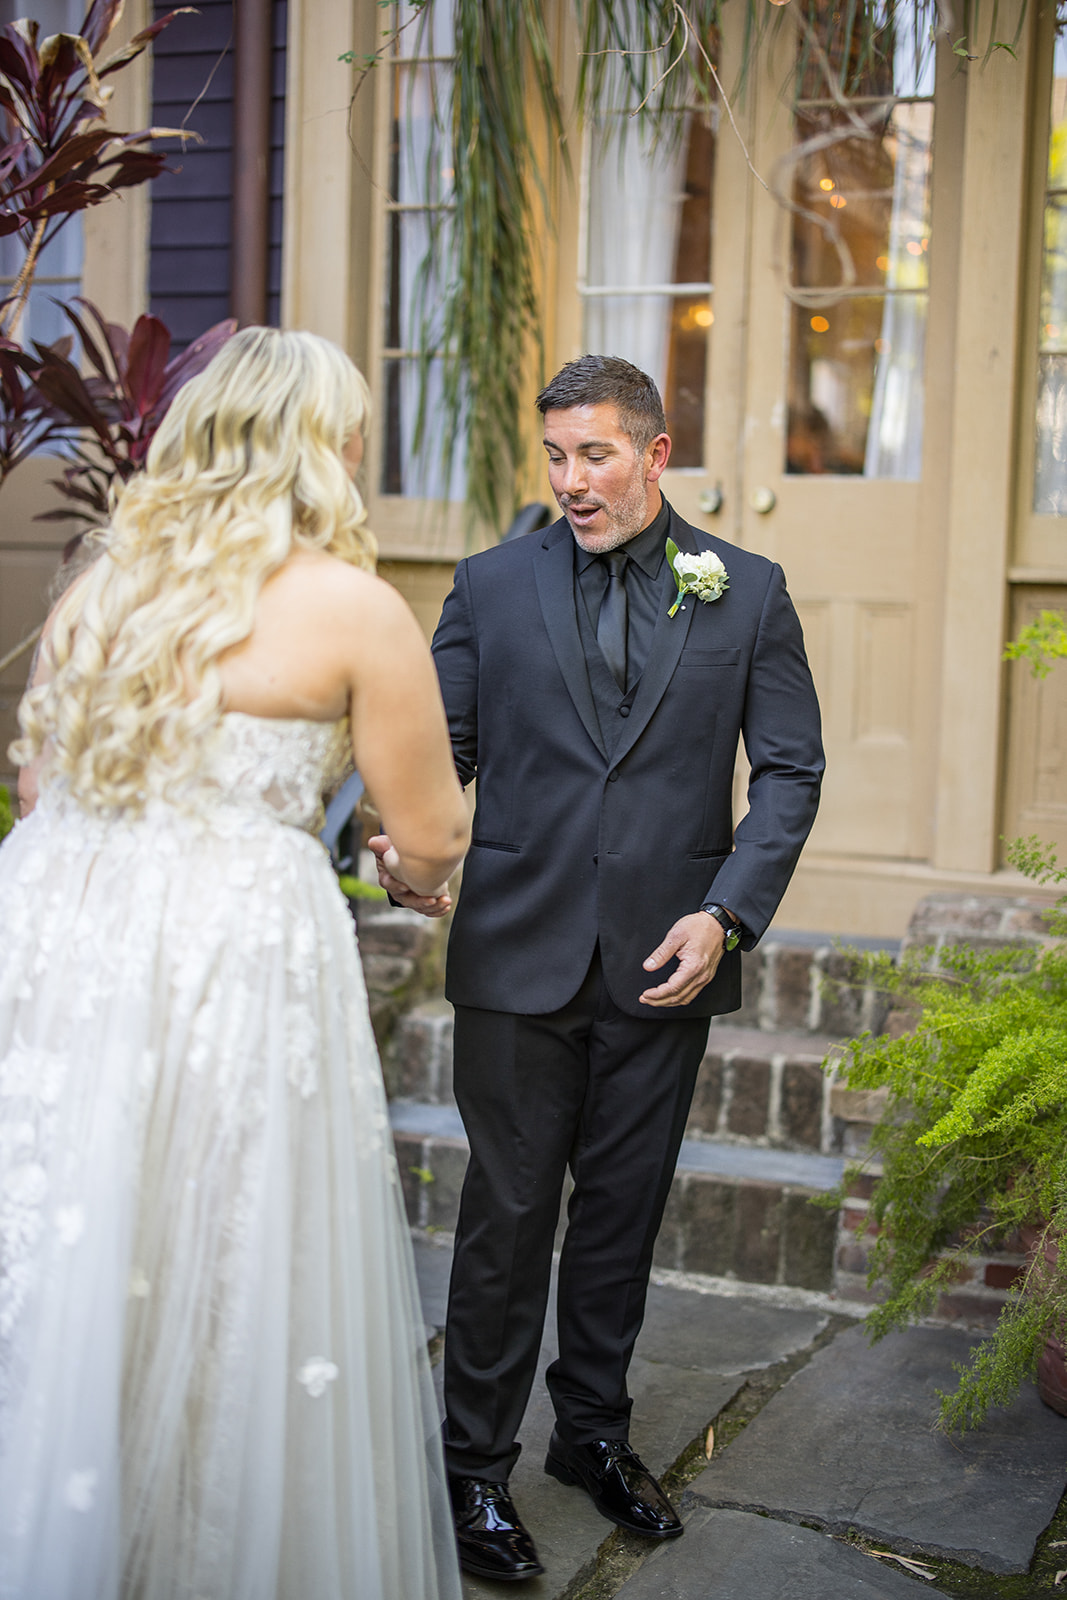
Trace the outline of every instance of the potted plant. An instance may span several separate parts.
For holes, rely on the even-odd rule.
[[[869,1282],[886,1292],[867,1323],[874,1338],[927,1314],[973,1253],[1027,1232],[1028,1262],[1008,1296],[993,1333],[977,1347],[954,1393],[942,1396],[940,1421],[946,1428],[975,1426],[993,1404],[1005,1404],[1043,1362],[1043,1397],[1059,1408],[1067,1394],[1067,1378],[1057,1366],[1067,1334],[1067,1251],[1057,1248],[1067,1229],[1067,943],[1067,893],[1049,915],[1050,941],[1042,948],[979,951],[964,945],[939,952],[936,968],[923,951],[909,952],[897,966],[885,955],[864,961],[864,976],[894,997],[913,1025],[898,1037],[865,1035],[849,1044],[842,1075],[849,1088],[886,1091],[885,1107],[872,1133],[869,1160],[881,1166],[868,1217],[877,1230],[870,1259]],[[1067,871],[1033,839],[1013,845],[1009,859],[1029,877],[1043,883],[1064,883]],[[841,1204],[858,1169],[852,1168],[831,1202]]]

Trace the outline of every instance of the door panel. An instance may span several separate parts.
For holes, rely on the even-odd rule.
[[[937,581],[935,494],[929,479],[937,471],[936,428],[911,427],[909,449],[892,454],[891,388],[902,377],[876,328],[907,330],[921,299],[925,350],[935,343],[943,301],[923,286],[937,275],[938,190],[922,172],[925,198],[915,199],[916,161],[927,148],[906,131],[930,123],[930,100],[887,103],[877,115],[869,98],[862,109],[874,131],[859,163],[843,143],[796,160],[795,129],[812,123],[797,124],[783,95],[797,36],[784,26],[746,106],[753,166],[779,190],[779,200],[751,179],[741,371],[744,390],[737,437],[730,439],[729,406],[712,407],[709,464],[735,459],[730,535],[781,563],[803,623],[824,718],[828,765],[821,810],[810,844],[815,851],[887,857],[927,858],[931,849],[930,775],[936,730],[929,685],[939,666],[936,634],[925,623],[931,588]],[[827,221],[863,212],[848,238],[858,287],[882,293],[876,321],[857,293],[836,295],[829,277],[839,256],[812,247],[811,199],[822,187]],[[736,191],[744,156],[725,139],[720,143],[717,215],[723,215],[730,186]],[[725,340],[713,345],[712,390],[737,356]],[[912,200],[898,206],[899,170],[911,160]],[[918,263],[915,293],[901,267],[895,301],[892,276],[900,261]],[[924,377],[921,363],[907,380],[913,413]],[[717,296],[735,263],[713,262]],[[799,192],[809,215],[797,222],[786,201]]]

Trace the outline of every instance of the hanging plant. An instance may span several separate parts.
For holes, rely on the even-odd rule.
[[[535,243],[552,222],[548,199],[558,168],[574,180],[565,140],[565,111],[539,0],[417,0],[405,24],[431,39],[435,12],[448,11],[455,47],[451,92],[436,106],[437,167],[450,165],[455,174],[454,206],[437,215],[419,282],[434,302],[423,309],[416,454],[432,429],[440,441],[446,483],[454,458],[464,460],[471,519],[501,532],[518,506],[524,479],[524,425],[530,409],[529,373],[542,351],[543,314],[535,267]],[[897,35],[906,28],[916,49],[927,49],[933,39],[946,39],[962,66],[1002,51],[1014,53],[1023,21],[1011,38],[1000,38],[996,0],[965,0],[957,18],[936,0],[851,0],[833,8],[824,0],[732,0],[745,11],[742,56],[730,85],[720,84],[714,59],[724,0],[573,0],[581,47],[575,108],[579,119],[593,116],[622,79],[631,112],[639,113],[654,136],[673,132],[681,104],[721,102],[732,122],[730,98],[740,94],[766,40],[784,25],[797,30],[797,81],[815,72],[830,98],[846,95],[855,83],[891,73]],[[361,84],[371,69],[391,56],[399,31],[396,27],[376,55],[359,59]],[[431,400],[430,375],[437,360],[444,364],[443,400]],[[1060,19],[1067,17],[1066,0],[1057,0]]]

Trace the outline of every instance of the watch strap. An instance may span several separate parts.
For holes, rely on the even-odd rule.
[[[740,924],[730,913],[726,908],[716,903],[702,905],[701,909],[720,923],[723,928],[725,936],[725,947],[728,952],[735,949],[740,942],[741,934]]]

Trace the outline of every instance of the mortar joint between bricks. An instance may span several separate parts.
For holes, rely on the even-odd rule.
[[[820,1133],[820,1149],[823,1154],[833,1154],[835,1145],[834,1118],[831,1108],[831,1092],[839,1077],[839,1058],[835,1058],[827,1070],[823,1069],[823,1084]]]
[[[768,1105],[766,1127],[767,1138],[773,1143],[780,1143],[784,1141],[784,1134],[782,1126],[782,1093],[785,1056],[781,1051],[771,1054],[768,1091]]]
[[[830,947],[817,947],[813,952],[809,970],[809,995],[806,1022],[807,1032],[816,1033],[821,1026],[822,1010],[824,965],[830,953]]]
[[[774,943],[764,946],[760,988],[757,1010],[760,1029],[766,1031],[774,1031],[777,1024],[777,968],[779,947]]]
[[[720,1102],[716,1124],[716,1134],[720,1136],[729,1135],[729,1118],[734,1096],[736,1051],[722,1055],[722,1069]]]

